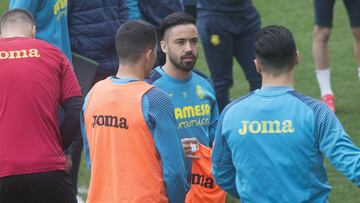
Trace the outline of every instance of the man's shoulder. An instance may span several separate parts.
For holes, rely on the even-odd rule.
[[[193,76],[195,80],[199,81],[199,83],[204,84],[213,91],[214,91],[214,86],[212,80],[206,75],[198,70],[193,70]]]
[[[148,83],[151,84],[155,85],[153,84],[157,82],[155,81],[158,81],[162,76],[162,75],[159,71],[158,69],[161,67],[157,67],[153,69],[150,74],[148,78],[144,80]]]
[[[245,95],[240,97],[239,98],[234,100],[227,105],[226,106],[223,111],[224,114],[228,112],[233,108],[236,106],[238,106],[242,104],[249,98],[253,95],[254,95],[254,91],[252,91]]]
[[[56,59],[62,58],[63,53],[57,48],[49,43],[42,40],[31,38],[6,38],[1,41],[4,41],[4,45],[6,45],[7,49],[2,51],[5,52],[3,57],[16,58],[16,59],[21,58],[39,58],[41,57],[54,55],[56,56],[51,58]]]
[[[309,107],[313,110],[322,109],[327,108],[327,107],[324,103],[317,99],[310,96],[308,96],[302,93],[295,91],[289,91],[288,93],[296,98]]]

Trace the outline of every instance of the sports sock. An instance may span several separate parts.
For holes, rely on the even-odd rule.
[[[330,69],[328,68],[324,69],[317,69],[316,72],[316,77],[320,88],[321,96],[323,96],[329,94],[333,95],[333,92],[331,87],[330,78]]]
[[[360,81],[360,67],[358,67],[357,71],[358,69],[358,75]]]

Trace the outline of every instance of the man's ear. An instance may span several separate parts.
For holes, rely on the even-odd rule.
[[[166,42],[162,40],[161,42],[160,40],[160,46],[162,51],[166,54],[168,53],[168,47]]]
[[[256,70],[260,75],[262,72],[261,62],[257,59],[254,59],[255,66]]]
[[[300,61],[300,53],[298,49],[296,52],[295,65],[297,65]]]
[[[32,38],[35,38],[36,32],[36,28],[35,24],[32,28]]]
[[[146,51],[145,54],[145,59],[147,64],[149,61],[151,61],[151,58],[153,53],[151,53],[155,50],[152,49],[150,49]]]

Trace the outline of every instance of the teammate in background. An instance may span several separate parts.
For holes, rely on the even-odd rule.
[[[71,53],[69,35],[68,25],[67,18],[68,7],[67,0],[58,0],[54,1],[40,0],[9,0],[9,9],[21,8],[29,11],[34,17],[36,25],[37,30],[36,34],[36,38],[46,41],[51,44],[62,50],[71,62]]]
[[[255,46],[256,58],[255,62],[257,71],[261,73],[263,83],[262,88],[229,104],[222,113],[219,120],[212,159],[215,179],[222,188],[236,197],[240,197],[242,202],[327,202],[329,193],[331,188],[327,180],[324,164],[324,156],[328,157],[335,168],[360,187],[360,149],[354,145],[334,113],[323,103],[310,97],[301,94],[293,90],[293,68],[300,61],[293,36],[284,26],[266,26],[256,36]]]
[[[151,25],[143,21],[128,21],[119,28],[116,37],[116,47],[120,63],[117,75],[96,83],[86,98],[81,119],[85,153],[88,166],[91,171],[91,176],[87,203],[88,202],[184,202],[187,187],[185,170],[183,160],[183,154],[178,133],[176,129],[176,122],[172,113],[173,107],[167,94],[142,80],[149,75],[156,59],[156,29]]]
[[[195,146],[199,143],[210,150],[204,149],[208,155],[208,159],[210,159],[210,151],[214,137],[218,116],[219,115],[214,91],[210,81],[203,75],[193,71],[198,55],[198,40],[199,42],[198,32],[195,23],[195,19],[190,15],[184,12],[177,12],[168,16],[161,22],[159,30],[160,44],[162,50],[166,55],[166,63],[162,66],[156,67],[150,75],[149,82],[150,83],[165,91],[170,97],[174,105],[173,111],[177,122],[178,130],[181,136],[184,150],[187,157],[185,165],[188,173],[188,177],[191,178],[192,187],[187,196],[187,202],[194,202],[197,194],[190,198],[189,195],[195,186],[206,189],[206,180],[209,184],[209,187],[213,188],[214,182],[211,172],[211,166],[210,161],[205,170],[210,172],[207,174],[195,174],[191,164],[193,159],[200,159],[193,162],[201,161],[207,157],[201,157],[192,154],[191,145]],[[218,198],[211,201],[205,198],[200,202],[221,202]],[[225,199],[225,194],[222,190],[223,194],[223,203]],[[203,176],[203,180],[200,180],[200,176]],[[201,197],[207,197],[203,193]]]
[[[334,112],[336,111],[335,106],[335,99],[333,91],[331,87],[329,59],[328,54],[328,50],[327,46],[330,36],[332,27],[333,11],[335,0],[314,0],[315,24],[313,36],[313,55],[315,63],[316,73],[316,77],[320,88],[321,96],[322,101]],[[354,46],[354,53],[358,67],[358,75],[360,80],[360,1],[356,0],[343,0],[349,17],[352,33],[355,39]]]
[[[105,1],[101,0],[68,0],[69,4],[68,21],[69,25],[70,41],[72,51],[95,61],[99,63],[99,67],[94,79],[94,83],[104,79],[111,75],[115,75],[117,71],[119,63],[115,45],[115,37],[117,29],[128,20],[129,11],[125,0],[109,0]]]
[[[202,42],[207,63],[211,74],[211,78],[214,84],[216,96],[220,111],[229,103],[229,90],[233,84],[233,57],[235,57],[243,70],[246,78],[250,86],[250,92],[261,87],[261,76],[256,71],[253,61],[255,57],[253,47],[255,35],[261,28],[261,23],[260,16],[256,9],[253,5],[251,0],[241,0],[236,1],[232,0],[198,0],[197,9],[197,24]]]
[[[69,175],[66,171],[65,157],[63,151],[70,145],[75,135],[80,129],[79,119],[82,103],[82,98],[79,85],[77,81],[71,65],[67,58],[60,50],[46,42],[35,39],[35,21],[29,12],[21,9],[15,9],[4,13],[0,20],[0,42],[1,46],[0,57],[0,141],[0,202],[52,202],[56,203],[77,202],[73,192]],[[66,116],[59,130],[58,123],[58,109],[61,104]]]

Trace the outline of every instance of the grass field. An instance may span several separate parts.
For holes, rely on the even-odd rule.
[[[356,66],[352,51],[353,38],[350,32],[348,18],[342,1],[337,1],[334,14],[334,27],[329,46],[330,52],[333,88],[336,95],[336,99],[337,114],[347,132],[349,133],[356,145],[360,146],[360,132],[359,130],[360,122],[359,118],[360,114],[360,83],[357,77]],[[319,98],[319,89],[315,77],[314,68],[314,64],[311,53],[312,34],[313,24],[313,12],[312,1],[308,0],[272,0],[268,1],[258,0],[254,0],[254,3],[258,9],[262,17],[263,26],[271,24],[280,24],[286,26],[294,33],[301,56],[301,62],[296,68],[295,87],[297,90],[313,97]],[[326,166],[328,170],[328,175],[332,190],[330,197],[330,202],[335,203],[356,203],[360,202],[360,190],[354,185],[345,179],[344,176],[335,171],[333,167],[326,160]],[[235,84],[231,91],[232,98],[236,98],[247,93],[248,87],[243,74],[239,66],[235,62],[234,70]],[[86,188],[88,184],[89,175],[85,167],[84,161],[82,162],[79,177],[79,184],[80,188]],[[197,68],[208,74],[205,60],[203,54],[200,52]],[[0,5],[0,13],[9,6],[7,0],[1,0]],[[238,202],[238,200],[229,197],[227,202]],[[86,190],[81,190],[81,196],[86,197]]]

